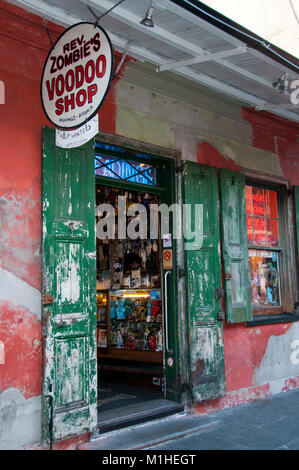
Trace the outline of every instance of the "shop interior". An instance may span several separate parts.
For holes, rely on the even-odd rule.
[[[156,401],[163,398],[163,301],[161,279],[162,272],[159,228],[157,239],[151,241],[149,232],[147,238],[119,238],[120,231],[118,225],[119,195],[125,198],[126,210],[133,204],[136,211],[141,203],[148,213],[150,204],[160,204],[159,195],[96,184],[96,208],[101,204],[109,204],[114,208],[115,220],[115,238],[97,238],[97,345],[98,367],[98,397],[99,423],[107,416],[118,419],[138,409],[143,413]],[[96,218],[96,226],[108,213],[103,211]],[[126,229],[133,218],[126,217]]]

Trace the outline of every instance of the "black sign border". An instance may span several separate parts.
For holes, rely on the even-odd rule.
[[[95,116],[102,105],[110,89],[113,77],[114,65],[114,50],[109,36],[104,29],[100,26],[91,22],[81,22],[73,25],[68,28],[58,37],[53,46],[50,50],[45,61],[41,77],[40,90],[40,96],[43,110],[47,118],[56,128],[66,130],[74,130],[79,128],[85,124]],[[94,28],[99,28],[106,37],[108,41],[110,47],[111,55],[111,70],[108,85],[106,91],[103,96],[101,101],[95,111],[83,122],[76,126],[70,127],[57,126],[57,124],[50,119],[44,105],[42,93],[43,80],[46,66],[48,62],[49,57],[56,45],[67,32],[73,28],[84,24],[88,24],[94,26]]]

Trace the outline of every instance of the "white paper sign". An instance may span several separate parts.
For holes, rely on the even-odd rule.
[[[110,40],[107,34],[100,26],[85,22],[74,25],[65,31],[58,39],[49,53],[44,66],[41,83],[41,98],[44,111],[49,120],[57,127],[63,129],[74,129],[82,125],[94,116],[104,100],[111,84],[113,69],[113,52]]]
[[[89,121],[75,130],[66,131],[64,130],[56,129],[56,146],[63,148],[74,148],[83,145],[97,135],[98,131],[98,114]]]
[[[168,234],[163,234],[163,247],[166,248],[171,248],[172,246],[172,237],[170,233]]]

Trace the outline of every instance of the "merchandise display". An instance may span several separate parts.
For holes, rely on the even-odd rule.
[[[130,290],[118,291],[112,290],[110,293],[110,317],[111,321],[110,326],[110,346],[113,348],[121,348],[133,350],[154,351],[158,352],[162,350],[162,330],[161,297],[161,292],[157,290],[151,291],[138,291]]]
[[[249,260],[251,283],[252,300],[253,306],[279,306],[280,304],[279,279],[278,274],[278,255],[276,252],[256,250],[249,250]]]
[[[151,194],[124,190],[96,185],[96,206],[103,204],[108,204],[113,207],[115,218],[115,237],[97,237],[97,292],[98,350],[102,357],[110,357],[122,359],[162,362],[163,336],[161,281],[161,258],[159,221],[157,217],[157,226],[151,228],[157,235],[157,239],[150,239],[149,227],[146,238],[134,237],[118,238],[118,219],[119,203],[118,196],[124,196],[126,210],[133,205],[138,214],[138,208],[146,212],[149,221],[150,204],[160,204],[159,197]],[[126,215],[126,234],[130,223],[135,223],[136,231],[140,229],[138,222],[134,217]],[[107,212],[97,211],[96,223],[104,224]]]

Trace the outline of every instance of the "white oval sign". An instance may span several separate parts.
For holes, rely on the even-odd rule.
[[[107,33],[99,26],[92,23],[84,22],[75,25],[67,29],[58,39],[48,55],[43,71],[41,85],[41,97],[44,110],[49,120],[56,126],[63,129],[73,129],[87,122],[97,111],[101,105],[109,89],[111,83],[113,68],[113,49]]]

